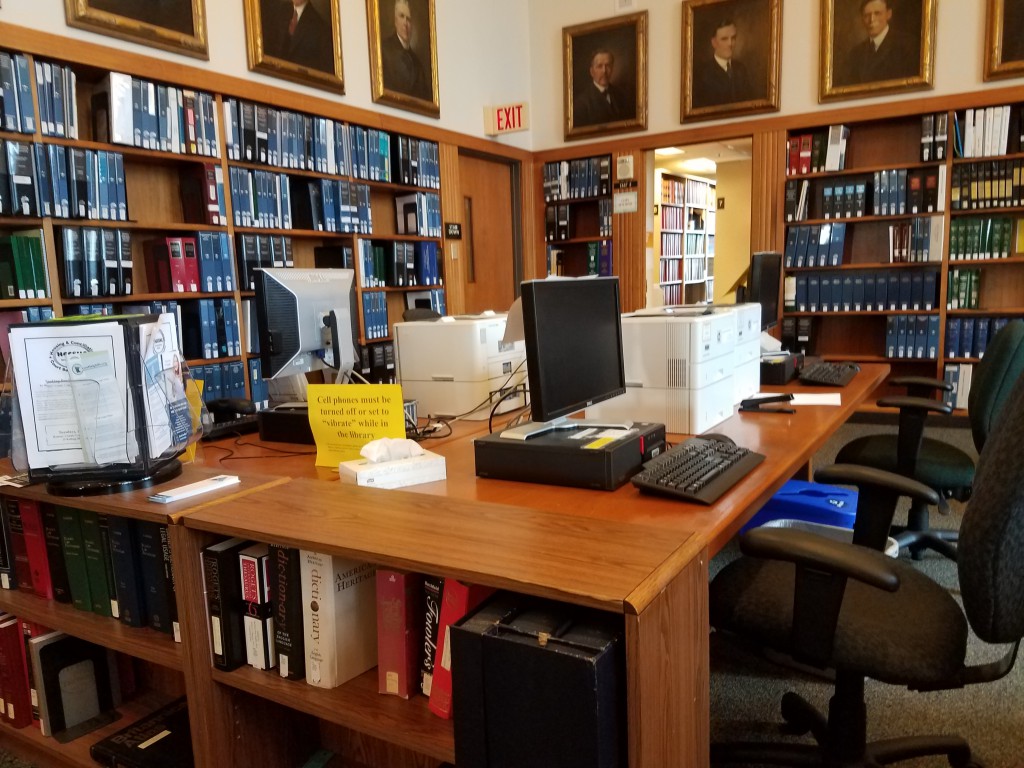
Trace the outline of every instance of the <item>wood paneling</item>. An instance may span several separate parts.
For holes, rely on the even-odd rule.
[[[614,183],[617,179],[616,169],[618,160],[623,157],[633,158],[634,178],[638,182],[636,187],[624,191],[637,193],[637,207],[636,212],[613,214],[613,273],[620,277],[620,300],[623,312],[631,312],[646,306],[646,213],[648,206],[648,186],[643,182],[645,163],[644,152],[630,150],[612,152],[613,198],[615,192]]]
[[[782,208],[785,178],[786,146],[786,136],[784,131],[767,131],[754,134],[752,145],[751,236],[751,251],[781,251],[784,244],[784,234],[781,225],[783,219]]]

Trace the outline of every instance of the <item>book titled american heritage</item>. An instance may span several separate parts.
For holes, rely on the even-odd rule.
[[[300,554],[303,606],[303,629],[306,654],[306,681],[317,687],[334,688],[374,667],[377,662],[377,648],[375,582],[375,565],[307,550],[301,550]]]

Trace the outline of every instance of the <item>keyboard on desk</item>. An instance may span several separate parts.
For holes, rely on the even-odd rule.
[[[235,418],[224,421],[218,421],[204,426],[202,440],[207,441],[219,439],[230,436],[239,435],[255,432],[259,429],[256,414],[244,414]]]
[[[817,386],[834,386],[841,387],[847,385],[856,375],[860,368],[855,363],[827,362],[817,362],[804,367],[799,374],[799,379],[802,384]]]
[[[711,505],[766,458],[759,453],[722,441],[697,437],[691,437],[644,464],[642,470],[632,478],[633,484],[643,492],[670,496],[681,500]]]

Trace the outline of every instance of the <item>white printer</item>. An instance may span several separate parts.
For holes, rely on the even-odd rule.
[[[744,399],[755,395],[760,389],[760,363],[761,307],[759,303],[752,302],[728,307],[733,313],[736,323],[733,382],[734,386],[734,403],[738,404]]]
[[[525,406],[526,370],[524,342],[503,343],[507,314],[485,313],[476,315],[396,323],[394,327],[399,378],[404,398],[417,400],[419,415],[442,416],[460,416],[476,420],[486,419],[502,394],[517,391],[497,406],[496,414]]]
[[[729,308],[683,306],[645,310],[622,317],[622,329],[626,394],[587,409],[587,418],[612,421],[634,420],[665,423],[668,432],[696,434],[706,431],[733,414],[736,318]]]

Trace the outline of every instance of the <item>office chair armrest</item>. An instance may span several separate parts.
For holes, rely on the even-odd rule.
[[[923,396],[924,393],[919,390],[915,392],[918,388],[935,391],[952,391],[952,385],[945,381],[929,377],[913,376],[893,377],[889,382],[895,385],[906,387],[914,396]]]
[[[877,401],[878,406],[886,408],[896,408],[902,410],[911,410],[940,413],[946,415],[952,414],[952,409],[948,404],[924,397],[900,396],[888,396]]]
[[[814,481],[823,483],[855,486],[860,490],[869,487],[887,490],[906,497],[932,505],[938,505],[940,497],[935,490],[913,479],[897,474],[866,466],[849,464],[836,464],[815,470]]]
[[[900,578],[894,567],[878,558],[863,557],[864,549],[815,534],[794,529],[762,527],[750,530],[741,537],[740,546],[744,554],[769,559],[791,562],[798,566],[808,567],[855,579],[870,586],[893,593],[899,588]]]

